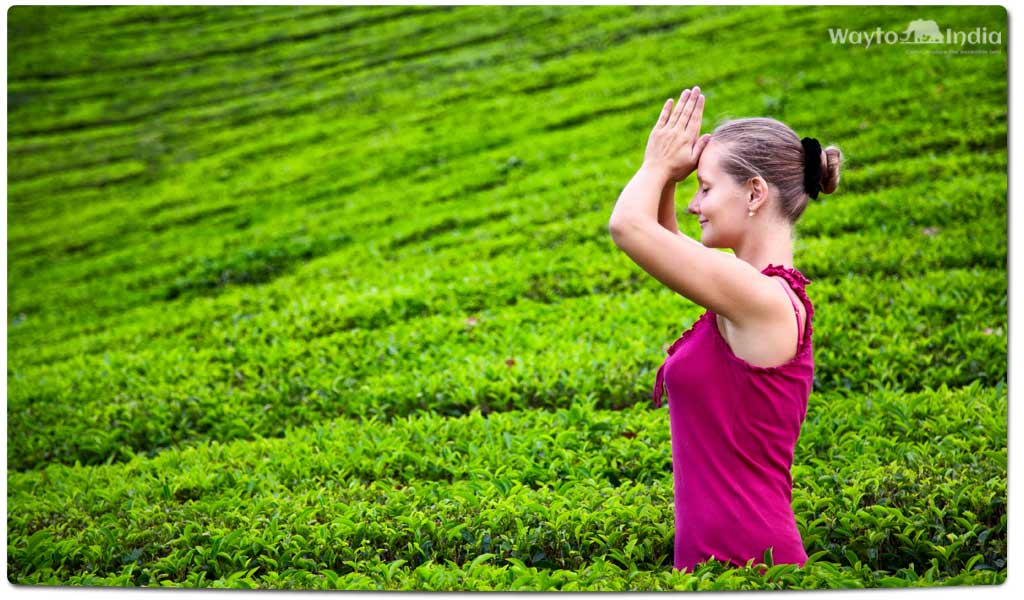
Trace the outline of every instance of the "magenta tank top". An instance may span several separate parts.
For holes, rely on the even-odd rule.
[[[715,313],[708,310],[672,344],[655,380],[654,401],[660,408],[663,383],[668,393],[675,508],[674,569],[690,569],[712,557],[742,567],[752,557],[755,563],[762,562],[765,549],[772,547],[775,564],[792,563],[802,567],[807,558],[791,506],[793,454],[806,413],[814,372],[812,336],[813,307],[803,287],[811,282],[795,268],[769,264],[761,273],[784,277],[806,308],[806,327],[802,327],[796,305],[799,344],[795,357],[781,366],[758,367],[735,355],[717,328]]]

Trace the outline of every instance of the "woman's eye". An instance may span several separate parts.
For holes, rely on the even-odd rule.
[[[707,193],[708,189],[709,188],[702,188],[701,192]]]

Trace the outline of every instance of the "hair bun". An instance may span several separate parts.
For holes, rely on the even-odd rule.
[[[829,146],[823,149],[823,165],[820,184],[822,193],[831,194],[836,190],[840,179],[840,172],[843,159],[843,155],[840,149],[835,146]]]

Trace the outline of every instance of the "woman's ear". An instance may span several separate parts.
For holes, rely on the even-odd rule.
[[[768,188],[764,179],[759,176],[754,176],[749,183],[748,209],[754,211],[758,210],[761,206],[767,203],[768,197]]]

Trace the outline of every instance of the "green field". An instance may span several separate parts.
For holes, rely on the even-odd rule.
[[[1003,7],[625,6],[397,6],[169,6],[15,7],[8,10],[7,569],[12,584],[420,590],[654,590],[829,588],[1002,584],[1007,578],[1007,13]],[[695,84],[705,93],[704,131],[731,117],[770,116],[844,151],[838,192],[811,202],[796,228],[795,265],[813,281],[815,380],[793,467],[793,507],[810,562],[759,570],[709,562],[694,573],[673,571],[673,495],[668,410],[653,408],[649,394],[666,348],[704,309],[653,280],[612,243],[607,224],[616,199],[637,168],[663,102]],[[933,19],[944,29],[1002,31],[1001,44],[923,46],[833,44],[828,29],[903,31],[913,19]],[[684,209],[697,184],[688,179],[676,190],[680,230],[699,240],[699,226]]]

